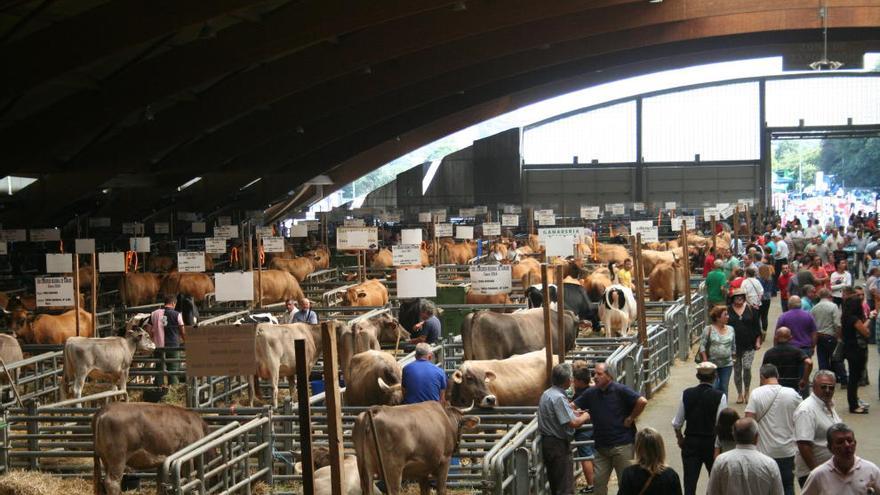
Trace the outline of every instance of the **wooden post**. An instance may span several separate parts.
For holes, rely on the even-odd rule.
[[[92,280],[91,289],[92,324],[92,334],[94,337],[98,337],[97,330],[97,295],[98,275],[96,265],[96,254],[93,250],[91,254]]]
[[[683,250],[683,257],[685,285],[684,294],[685,304],[688,308],[691,303],[690,276],[690,263],[688,241],[688,235],[686,222],[683,221],[681,227],[681,235]]]
[[[644,288],[645,280],[641,255],[641,235],[636,233],[636,236],[630,236],[630,242],[634,260],[634,268],[636,276],[636,293],[639,343],[646,347],[647,345],[647,328],[645,318],[645,299]]]
[[[553,385],[551,380],[552,374],[553,364],[552,360],[553,356],[553,338],[551,325],[550,304],[550,296],[548,280],[548,267],[546,263],[542,263],[541,267],[543,296],[543,315],[545,339],[546,370],[547,374],[546,379],[548,386]]]
[[[257,240],[258,249],[257,262],[257,267],[258,271],[257,275],[258,279],[258,307],[262,307],[263,301],[262,269],[262,263],[260,259],[260,255],[263,251],[262,236],[259,236]]]
[[[343,440],[341,410],[341,398],[338,379],[338,367],[336,336],[335,329],[331,322],[324,321],[321,325],[323,345],[323,352],[325,396],[329,443],[331,474],[331,495],[342,495],[342,482]]]
[[[528,219],[528,233],[531,234],[535,233],[534,210],[534,209],[530,207],[527,211]]]
[[[594,229],[593,234],[593,244],[592,257],[594,262],[598,261],[598,233]],[[597,228],[598,230],[599,226],[597,223]]]
[[[565,360],[566,349],[565,344],[565,332],[562,330],[565,328],[564,287],[564,267],[560,265],[555,266],[556,272],[557,300],[557,352],[559,359],[559,363],[563,363]]]
[[[253,246],[253,239],[249,233],[247,237],[248,241],[248,261],[249,271],[253,271],[254,267]]]
[[[716,216],[712,215],[710,218],[711,237],[712,243],[712,247],[716,249]]]
[[[312,453],[312,443],[311,414],[309,400],[308,375],[306,363],[305,340],[299,339],[294,341],[296,366],[297,386],[297,398],[298,406],[303,486],[303,493],[314,493],[314,463]]]
[[[359,265],[359,279],[360,283],[365,282],[366,278],[366,250],[360,250]]]
[[[751,242],[753,234],[752,227],[751,215],[748,204],[746,205],[745,206],[745,213],[747,228],[748,238],[748,242]]]
[[[79,272],[79,258],[75,251],[73,254],[73,285],[74,303],[76,326],[76,335],[80,337],[80,320],[79,316],[80,304]]]

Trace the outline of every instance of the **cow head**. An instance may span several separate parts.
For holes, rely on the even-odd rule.
[[[156,345],[147,331],[143,328],[137,327],[127,331],[125,338],[134,345],[136,353],[145,353],[143,354],[151,353],[156,350]]]
[[[403,400],[402,387],[401,383],[397,383],[390,385],[380,376],[377,379],[378,387],[387,398],[381,402],[388,405],[399,405]],[[393,377],[386,373],[386,378],[392,379]]]
[[[8,313],[9,327],[17,337],[26,341],[30,341],[32,337],[32,324],[35,319],[34,315],[24,308],[23,307],[19,307]]]
[[[378,340],[381,342],[396,342],[398,339],[403,340],[408,340],[411,338],[410,334],[399,322],[399,321],[389,314],[386,313],[375,318],[374,321],[379,329]]]
[[[495,373],[490,370],[484,370],[471,366],[463,365],[460,369],[455,371],[451,377],[451,385],[447,393],[449,399],[451,404],[459,406],[476,403],[482,408],[493,408],[498,405],[496,396],[489,388],[489,384],[497,378]]]

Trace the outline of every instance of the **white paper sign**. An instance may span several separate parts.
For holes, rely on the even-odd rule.
[[[199,233],[203,234],[206,233],[206,223],[204,222],[193,222],[191,225],[191,229],[192,233]]]
[[[413,245],[420,245],[422,241],[422,229],[401,229],[401,240],[400,244]]]
[[[73,277],[35,277],[36,303],[37,307],[47,307],[54,306],[69,307],[75,305],[74,296]]]
[[[308,236],[308,226],[303,223],[298,224],[291,225],[290,232],[290,236],[296,238],[303,238]]]
[[[122,233],[136,235],[144,235],[144,224],[139,222],[127,222],[122,224]]]
[[[522,207],[518,205],[504,205],[503,208],[503,213],[508,214],[514,214],[519,215],[522,211]]]
[[[471,226],[455,225],[455,239],[473,239],[473,227]]]
[[[215,291],[215,298],[217,302],[244,301],[250,301],[254,300],[254,274],[251,270],[247,272],[214,273]]]
[[[336,235],[337,247],[338,250],[370,250],[377,249],[378,245],[378,229],[375,227],[342,227],[337,229]]]
[[[642,242],[658,242],[659,240],[657,227],[654,226],[653,221],[649,220],[645,220],[643,221],[631,221],[630,229],[631,235],[641,234],[641,238]]]
[[[402,299],[407,298],[436,297],[437,292],[436,271],[434,267],[429,268],[413,269],[397,269],[397,298]]]
[[[696,228],[696,217],[692,216],[684,216],[682,217],[678,217],[671,219],[671,226],[672,230],[676,232],[681,230],[681,227],[683,220],[688,229],[692,229]]]
[[[665,206],[664,206],[666,210],[675,210],[677,205],[676,206],[676,202],[665,202]]]
[[[170,226],[168,222],[158,222],[153,224],[153,229],[155,234],[168,234],[170,231]]]
[[[555,215],[552,209],[546,210],[536,210],[536,219],[539,225],[545,225],[550,226],[555,225]]]
[[[75,249],[76,253],[83,254],[95,253],[95,239],[90,238],[88,239],[75,239]]]
[[[8,249],[7,242],[5,241],[0,241],[0,255],[8,255]]]
[[[572,256],[574,252],[574,246],[584,234],[584,229],[581,227],[568,227],[564,228],[546,228],[538,229],[539,238],[545,246],[546,256],[550,257],[555,256],[561,256],[563,257]]]
[[[430,223],[432,220],[432,216],[430,212],[420,212],[418,215],[418,221],[422,223]]]
[[[584,219],[591,220],[595,220],[599,218],[600,208],[597,206],[580,206],[580,217]]]
[[[354,219],[345,219],[344,222],[344,226],[347,227],[364,227],[365,225],[364,219],[356,218],[352,218]]]
[[[27,231],[24,229],[9,229],[5,230],[0,230],[0,240],[8,242],[23,242],[27,240]]]
[[[484,236],[501,236],[501,224],[497,222],[488,222],[482,224],[482,231]]]
[[[476,206],[475,205],[474,210],[477,215],[484,215],[488,213],[488,207],[486,206]]]
[[[212,254],[222,254],[226,252],[226,239],[220,238],[205,238],[205,252]]]
[[[221,225],[213,227],[214,237],[219,237],[227,239],[235,238],[239,237],[239,230],[237,225]]]
[[[257,236],[261,238],[274,237],[274,232],[272,226],[259,226],[261,227],[256,227],[255,231]]]
[[[466,218],[471,218],[475,217],[477,213],[475,208],[463,208],[459,209],[459,217]]]
[[[453,228],[452,224],[444,223],[435,224],[435,237],[453,237]]]
[[[726,219],[732,216],[733,215],[736,208],[736,205],[728,205],[728,206],[723,209],[724,210],[719,211],[719,214],[722,219]]]
[[[195,251],[181,251],[177,253],[177,259],[178,271],[182,272],[197,273],[205,272],[205,252]]]
[[[33,242],[59,241],[61,238],[60,234],[60,230],[56,229],[31,229],[29,233],[30,233],[30,241]]]
[[[624,215],[625,213],[625,205],[622,203],[619,203],[610,205],[611,206],[611,210],[610,211],[612,215]]]
[[[421,265],[421,253],[420,244],[402,244],[392,247],[393,263],[394,266],[404,266]]]
[[[308,232],[315,232],[319,231],[320,223],[316,220],[312,221],[307,221],[305,222],[307,229]]]
[[[704,220],[706,221],[710,221],[712,216],[714,216],[716,220],[720,220],[719,213],[717,209],[718,208],[710,207],[704,209]]]
[[[486,295],[506,294],[511,292],[512,288],[511,271],[511,265],[473,265],[469,269],[471,284],[471,291],[477,294]]]
[[[89,227],[95,227],[99,228],[104,227],[111,227],[111,219],[108,217],[93,217],[89,219]]]
[[[130,250],[140,253],[150,253],[150,237],[133,237],[128,240],[130,240]]]
[[[267,253],[276,253],[285,251],[284,239],[279,236],[271,236],[267,237],[262,237],[263,250]]]
[[[447,214],[445,209],[433,209],[431,211],[432,217],[432,221],[437,223],[441,223],[446,222],[447,218]]]
[[[748,198],[740,198],[742,199],[738,199],[737,203],[740,205],[746,205],[750,207],[754,207],[754,199]]]
[[[218,222],[217,222],[219,226],[229,226],[232,224],[232,220],[231,216],[221,216],[219,217],[218,218]]]
[[[517,227],[519,224],[519,215],[515,214],[502,214],[502,223],[501,221],[502,226],[506,226]]]
[[[70,273],[73,271],[72,258],[72,254],[46,254],[46,273]]]
[[[177,219],[181,221],[194,222],[198,220],[198,218],[196,214],[192,212],[182,212],[182,211],[177,213]]]
[[[644,212],[645,210],[645,204],[642,202],[637,202],[633,203],[633,210],[637,212]]]
[[[113,252],[109,253],[98,253],[98,268],[100,273],[116,273],[125,271],[125,255],[121,252]]]

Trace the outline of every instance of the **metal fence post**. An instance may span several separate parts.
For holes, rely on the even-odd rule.
[[[515,476],[514,490],[513,491],[514,495],[528,495],[530,492],[530,484],[531,476],[529,462],[529,450],[525,447],[519,447],[514,451],[513,468]]]
[[[262,467],[267,469],[265,481],[270,487],[273,486],[273,459],[274,445],[273,424],[272,417],[273,413],[271,408],[267,406],[265,415],[268,419],[261,430],[261,443],[266,443],[261,460]]]
[[[0,468],[4,474],[9,471],[9,464],[8,453],[11,447],[9,443],[9,433],[8,410],[4,409],[2,413],[2,425],[0,425]]]
[[[38,402],[35,400],[29,402],[26,409],[28,417],[27,424],[27,432],[29,436],[27,442],[29,452],[37,452],[39,448],[37,437],[39,428],[38,418],[36,417],[37,413]],[[35,455],[28,458],[29,469],[34,470],[38,470],[38,459]]]
[[[293,421],[281,421],[281,429],[284,436],[282,443],[282,447],[284,451],[291,452],[294,450],[293,435]],[[293,404],[291,398],[288,397],[284,402],[282,408],[282,415],[286,418],[293,416]],[[293,466],[285,462],[284,467],[284,475],[293,475],[294,471]]]

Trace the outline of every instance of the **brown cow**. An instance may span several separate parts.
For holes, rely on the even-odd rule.
[[[419,481],[422,495],[430,492],[430,477],[435,478],[438,495],[445,495],[449,465],[458,445],[462,428],[473,429],[479,424],[479,417],[465,416],[469,409],[461,410],[432,400],[416,404],[397,406],[377,406],[359,414],[352,429],[352,437],[358,461],[358,467],[362,494],[373,493],[372,483],[373,475],[380,474],[377,449],[381,449],[382,462],[387,479],[387,494],[394,495],[401,493],[401,480],[406,479],[415,479]],[[368,414],[372,416],[372,421],[368,418]]]
[[[176,265],[176,260],[173,256],[158,255],[149,257],[147,265],[147,269],[151,272],[158,273],[166,273],[172,270]]]
[[[402,373],[400,365],[389,353],[377,350],[368,350],[355,354],[352,358],[350,364],[350,374],[345,377],[346,382],[345,403],[349,406],[394,405],[400,404],[402,400]]]
[[[515,355],[503,360],[476,360],[466,361],[451,375],[446,393],[447,400],[454,406],[465,406],[476,404],[483,408],[493,408],[497,406],[537,406],[545,387],[546,379],[546,355],[545,348],[525,354]],[[553,360],[554,365],[558,363],[558,358],[554,353]]]
[[[192,273],[172,272],[165,276],[160,286],[160,293],[165,296],[181,294],[191,296],[197,301],[204,301],[208,293],[213,293],[215,289],[212,277],[204,273]]]
[[[300,257],[291,259],[273,258],[269,264],[269,268],[279,270],[286,271],[293,275],[300,283],[310,274],[315,271],[315,266],[313,261],[310,257]]]
[[[89,265],[84,265],[79,268],[78,272],[78,276],[79,286],[80,290],[90,290],[92,285],[93,279],[92,267]]]
[[[677,261],[673,263],[665,262],[657,263],[650,274],[648,280],[648,287],[651,301],[674,301],[683,294],[687,286],[684,276],[684,270],[680,262]]]
[[[394,266],[393,261],[393,255],[391,249],[383,248],[378,251],[373,257],[372,261],[370,265],[371,268],[379,269],[390,268]]]
[[[529,234],[527,245],[532,251],[534,253],[544,253],[544,248],[540,242],[540,236],[536,234]]]
[[[140,471],[161,467],[166,457],[208,435],[209,429],[199,413],[168,404],[135,402],[131,403],[113,403],[106,405],[93,416],[92,429],[94,437],[95,475],[94,480],[100,494],[102,463],[107,475],[103,482],[104,492],[108,495],[121,495],[121,480],[126,468]]]
[[[523,285],[524,288],[542,281],[541,276],[541,265],[539,261],[533,258],[523,258],[511,265],[511,274],[512,280],[524,280]]]
[[[286,325],[258,324],[256,330],[256,337],[255,341],[257,365],[257,377],[271,380],[273,408],[278,406],[278,387],[279,377],[283,376],[287,378],[291,398],[296,397],[295,389],[296,383],[296,364],[294,346],[294,340],[300,339],[305,340],[306,360],[306,372],[309,373],[317,360],[316,348],[311,333],[308,328],[296,324]],[[250,405],[253,406],[256,389],[256,378],[252,377],[250,381],[249,397]]]
[[[313,261],[315,268],[319,270],[328,269],[330,265],[330,253],[328,248],[322,245],[315,248],[315,249],[305,252],[303,256],[311,258]]]
[[[286,271],[278,270],[263,270],[260,276],[255,272],[253,276],[254,284],[254,300],[258,301],[258,282],[261,277],[263,294],[260,303],[262,305],[277,303],[292,299],[298,301],[305,296],[300,286],[295,277]]]
[[[160,286],[160,280],[159,275],[152,273],[125,273],[120,280],[119,289],[122,302],[127,306],[138,306],[155,302],[158,297]]]
[[[467,243],[462,243],[460,244],[445,244],[441,246],[440,255],[441,264],[453,264],[464,265],[468,264],[469,260],[476,256],[476,252],[475,247]]]
[[[14,336],[7,334],[0,334],[0,359],[7,366],[23,359],[23,355],[20,344]],[[0,381],[6,381],[6,376],[0,376]]]
[[[461,334],[465,360],[482,359],[505,359],[516,354],[525,354],[545,347],[544,331],[543,308],[535,308],[508,314],[496,313],[486,310],[482,310],[467,314],[461,324]],[[578,330],[578,322],[577,315],[570,311],[565,311],[563,329],[567,351],[574,347],[574,343]],[[555,310],[551,310],[551,327],[554,337],[553,342],[558,342],[558,318]]]
[[[469,289],[466,295],[466,304],[513,304],[513,303],[508,294],[483,295],[474,293]],[[504,312],[503,308],[495,311]]]
[[[612,262],[622,264],[630,255],[625,246],[616,244],[612,244],[598,243],[597,256],[599,261],[603,263]]]
[[[645,276],[649,276],[649,275],[657,264],[663,262],[672,263],[682,258],[682,248],[677,248],[667,251],[642,250],[642,262]]]
[[[604,293],[605,289],[613,283],[613,275],[607,267],[602,266],[597,268],[580,282],[581,284],[586,291],[589,297],[593,301],[598,301]]]
[[[347,289],[346,300],[348,306],[383,306],[387,304],[389,299],[388,291],[384,284],[378,280],[370,279],[362,283]]]
[[[76,312],[72,309],[60,315],[38,315],[34,318],[23,307],[13,311],[10,320],[10,329],[21,339],[30,344],[63,344],[69,338],[77,335],[76,328]],[[79,335],[85,337],[92,337],[92,315],[80,308],[79,313],[80,330]]]
[[[390,313],[385,313],[366,319],[362,319],[351,325],[352,329],[356,334],[363,333],[367,333],[373,337],[376,341],[386,344],[394,344],[401,340],[405,341],[410,339],[410,334]]]

